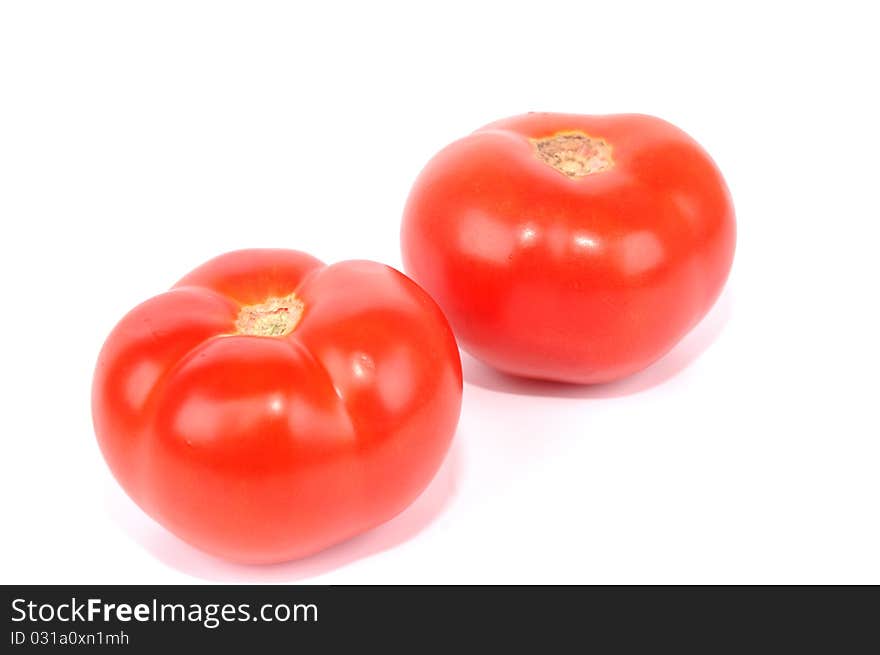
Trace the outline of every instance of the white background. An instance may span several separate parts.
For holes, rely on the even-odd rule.
[[[0,217],[2,417],[0,579],[5,583],[174,583],[179,582],[462,583],[880,583],[880,430],[878,426],[878,237],[880,233],[880,105],[875,98],[880,50],[869,2],[728,4],[541,2],[356,4],[131,2],[6,2],[0,10]],[[106,334],[125,312],[203,261],[229,249],[258,246],[297,247],[328,261],[366,257],[399,266],[398,228],[406,193],[421,167],[438,148],[491,120],[530,110],[600,113],[635,111],[656,114],[686,129],[711,152],[727,178],[738,210],[739,246],[728,288],[707,318],[666,359],[631,379],[603,387],[571,387],[502,378],[465,356],[464,406],[455,444],[435,481],[411,509],[379,529],[302,561],[267,567],[234,566],[192,550],[145,516],[117,487],[102,459],[92,433],[89,395],[94,360]]]

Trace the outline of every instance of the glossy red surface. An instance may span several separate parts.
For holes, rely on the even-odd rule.
[[[406,206],[402,228],[402,249],[406,271],[439,302],[465,350],[496,368],[516,375],[579,383],[606,382],[639,371],[667,352],[704,316],[719,295],[731,267],[735,244],[735,220],[731,198],[720,172],[706,152],[684,132],[660,119],[642,115],[593,116],[533,113],[495,122],[448,146],[429,162],[415,183]],[[531,140],[574,131],[605,140],[611,148],[614,165],[609,170],[571,179],[540,159]]]
[[[247,250],[219,256],[187,275],[170,291],[150,299],[125,316],[109,336],[100,355],[93,383],[93,417],[99,444],[112,471],[129,495],[150,515],[184,540],[221,557],[248,562],[275,562],[304,556],[390,519],[413,501],[434,476],[446,453],[458,421],[462,388],[460,357],[451,330],[435,303],[411,280],[387,266],[367,261],[350,261],[327,266],[305,253],[283,250]],[[301,320],[290,334],[280,337],[234,334],[239,308],[295,292],[305,305]]]

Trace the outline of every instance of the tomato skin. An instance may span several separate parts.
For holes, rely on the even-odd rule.
[[[414,282],[395,270],[374,262],[350,261],[327,266],[306,254],[284,250],[243,250],[219,256],[187,275],[172,290],[146,301],[126,315],[110,334],[100,354],[93,382],[93,417],[98,442],[110,468],[124,489],[147,513],[184,540],[215,555],[242,562],[269,563],[305,556],[384,522],[406,508],[430,482],[446,454],[459,417],[462,388],[460,356],[452,333],[438,306]],[[234,334],[239,308],[295,292],[305,305],[301,319],[291,333],[281,337]]]
[[[445,313],[465,350],[497,369],[520,376],[576,383],[599,383],[615,380],[643,369],[667,352],[705,315],[719,295],[731,267],[735,246],[735,221],[732,200],[719,170],[705,151],[685,133],[661,119],[637,114],[599,116],[532,113],[497,121],[446,147],[429,162],[414,184],[404,211],[401,240],[405,271],[433,296]],[[576,131],[610,143],[614,164],[610,169],[572,179],[538,158],[533,140]]]

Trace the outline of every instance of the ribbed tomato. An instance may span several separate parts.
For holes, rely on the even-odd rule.
[[[459,416],[462,388],[460,360],[454,337],[439,308],[423,290],[402,274],[377,262],[351,261],[328,266],[305,253],[283,250],[246,250],[223,255],[194,270],[170,290],[139,305],[114,328],[100,354],[93,385],[93,417],[99,444],[113,473],[131,497],[151,516],[190,544],[224,557],[245,562],[273,562],[304,556],[390,519],[414,500],[436,473],[450,444]]]

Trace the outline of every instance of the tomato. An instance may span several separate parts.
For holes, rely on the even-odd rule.
[[[401,236],[405,270],[439,302],[465,350],[501,371],[522,376],[577,383],[602,383],[642,370],[667,352],[704,316],[719,295],[731,267],[735,244],[735,221],[732,200],[720,172],[706,152],[685,133],[665,121],[645,115],[600,116],[532,113],[495,122],[446,147],[427,164],[415,183],[405,207]]]
[[[243,250],[222,255],[194,270],[167,292],[151,298],[126,315],[110,334],[99,356],[93,384],[93,419],[99,445],[114,475],[138,505],[177,536],[210,553],[242,562],[276,562],[304,556],[386,521],[409,505],[432,479],[446,454],[458,420],[462,393],[461,362],[453,334],[439,308],[424,291],[397,270],[373,262],[349,261],[327,266],[307,254],[285,250]]]

